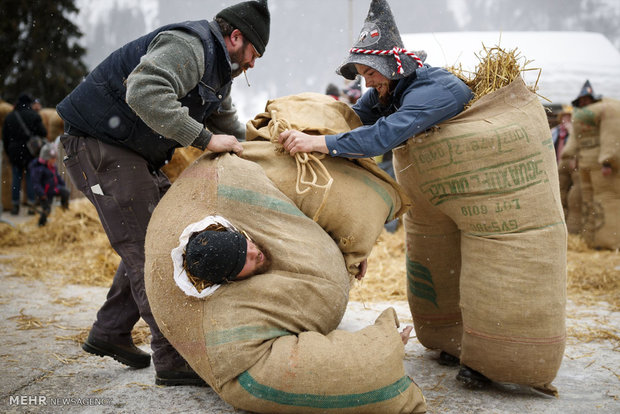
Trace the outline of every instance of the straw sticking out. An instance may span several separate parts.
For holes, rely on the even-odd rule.
[[[538,81],[540,77],[541,68],[527,68],[527,66],[533,62],[521,56],[517,48],[510,50],[506,50],[498,46],[487,48],[483,43],[483,50],[476,55],[479,61],[474,73],[466,73],[461,66],[446,68],[450,71],[464,81],[474,93],[474,97],[467,106],[467,108],[480,98],[499,89],[508,85],[521,76],[521,73],[525,71],[538,70],[539,74],[535,84],[527,86],[534,94],[538,89]],[[544,99],[548,100],[547,98],[540,96]]]

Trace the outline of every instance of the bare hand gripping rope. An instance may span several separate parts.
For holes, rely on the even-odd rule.
[[[319,207],[313,216],[313,220],[317,222],[320,215],[326,204],[327,199],[333,183],[333,178],[321,161],[325,156],[325,153],[317,157],[314,153],[296,153],[294,156],[297,166],[296,193],[300,195],[305,194],[313,188],[324,190],[323,199]],[[293,128],[286,119],[277,119],[277,114],[275,110],[271,110],[271,120],[268,125],[272,143],[278,143],[278,138],[280,133]]]

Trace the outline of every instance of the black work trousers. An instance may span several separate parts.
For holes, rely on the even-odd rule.
[[[111,245],[120,256],[121,260],[105,302],[98,312],[91,331],[95,337],[112,343],[127,344],[131,341],[131,331],[141,316],[149,326],[152,334],[151,344],[153,361],[156,370],[173,370],[183,365],[184,360],[161,333],[154,319],[146,295],[144,281],[144,244],[148,222],[156,205],[170,186],[170,182],[162,171],[151,171],[146,160],[131,150],[107,144],[91,137],[82,137],[63,135],[61,140],[66,152],[64,163],[69,176],[76,186],[95,206]]]

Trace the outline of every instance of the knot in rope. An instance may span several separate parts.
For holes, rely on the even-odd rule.
[[[322,200],[313,217],[313,221],[317,222],[320,215],[326,204],[333,182],[333,178],[321,161],[325,156],[323,153],[319,157],[312,153],[296,153],[294,157],[297,169],[296,186],[296,194],[301,195],[309,192],[312,188],[324,191]],[[268,125],[269,131],[271,137],[270,141],[275,144],[279,144],[278,138],[280,133],[293,128],[286,119],[278,118],[276,110],[271,110],[271,120]],[[281,146],[275,151],[284,152],[284,148]]]

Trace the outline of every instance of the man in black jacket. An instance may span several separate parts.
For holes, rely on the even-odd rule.
[[[253,66],[257,58],[263,55],[269,36],[270,16],[266,0],[237,3],[219,12],[214,21],[191,21],[164,26],[123,46],[100,63],[77,88],[58,105],[57,111],[65,123],[65,134],[60,138],[67,154],[64,161],[69,176],[75,184],[96,207],[111,245],[122,259],[105,302],[99,312],[83,348],[87,352],[102,356],[109,356],[126,365],[136,368],[144,368],[150,364],[151,355],[135,347],[131,337],[132,328],[141,316],[149,326],[152,334],[151,346],[157,385],[201,385],[205,382],[195,373],[161,333],[152,314],[146,295],[144,283],[144,240],[151,213],[171,184],[160,168],[171,158],[175,148],[189,145],[214,152],[241,152],[242,148],[233,134],[240,130],[236,112],[229,110],[232,79]],[[208,127],[215,117],[220,117],[217,130]]]
[[[30,107],[34,101],[32,97],[26,93],[22,93],[18,98],[14,110],[7,115],[4,122],[2,134],[4,147],[12,166],[12,206],[11,215],[18,215],[20,206],[22,179],[25,173],[27,199],[30,204],[34,204],[35,200],[35,195],[27,168],[31,160],[35,158],[29,151],[26,145],[31,135],[36,135],[42,137],[46,137],[47,133],[39,114]],[[34,214],[34,211],[30,210],[28,214]]]

